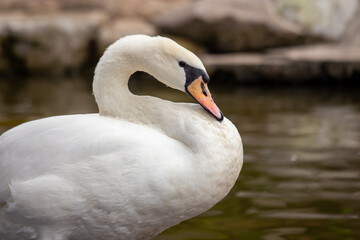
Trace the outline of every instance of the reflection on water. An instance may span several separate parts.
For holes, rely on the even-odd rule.
[[[305,240],[318,239],[336,240],[343,239],[351,240],[360,239],[360,90],[317,89],[299,89],[293,88],[277,89],[239,88],[235,90],[217,89],[210,85],[215,100],[226,116],[236,124],[243,138],[245,157],[244,167],[236,185],[226,199],[204,214],[168,230],[155,239],[159,240],[230,239],[272,240],[301,239]],[[13,84],[0,80],[0,133],[22,122],[46,116],[61,114],[96,112],[97,108],[91,94],[91,82],[80,79],[74,79],[49,81],[38,79]],[[131,88],[138,93],[146,93],[177,101],[192,101],[187,95],[158,86],[152,87],[146,83],[134,82]]]

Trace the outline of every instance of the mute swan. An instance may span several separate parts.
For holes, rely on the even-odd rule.
[[[0,235],[5,239],[26,239],[31,236],[41,240],[92,239],[149,239],[168,228],[207,210],[227,195],[234,184],[242,167],[243,155],[241,138],[235,126],[225,118],[213,101],[207,86],[209,78],[201,61],[192,53],[168,38],[135,35],[121,38],[109,47],[101,58],[95,70],[93,92],[99,108],[99,114],[70,115],[51,117],[25,123],[6,132],[0,138]],[[129,76],[137,71],[145,71],[166,85],[189,94],[201,104],[176,103],[149,96],[135,96],[127,87]]]

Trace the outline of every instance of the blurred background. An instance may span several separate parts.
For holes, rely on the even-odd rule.
[[[97,107],[93,99],[91,86],[94,67],[107,46],[122,36],[139,33],[168,36],[197,54],[203,61],[211,77],[210,89],[217,104],[228,118],[236,125],[243,139],[245,157],[243,170],[234,188],[226,198],[209,211],[200,216],[167,230],[155,239],[160,240],[241,239],[254,240],[340,240],[360,240],[360,0],[125,0],[118,1],[114,0],[0,0],[0,134],[17,125],[27,121],[53,115],[96,112]],[[182,93],[164,87],[147,74],[137,73],[130,82],[130,88],[134,93],[152,95],[171,100],[191,102],[191,98]]]

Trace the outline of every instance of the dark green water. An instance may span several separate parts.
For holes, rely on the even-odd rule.
[[[210,83],[210,89],[216,102],[226,116],[235,123],[243,139],[245,157],[243,169],[236,185],[225,199],[207,212],[166,231],[154,239],[161,240],[239,239],[248,240],[312,240],[318,239],[335,240],[353,240],[360,239],[360,90],[353,88],[344,88],[332,87],[327,89],[311,87],[306,88],[290,87],[286,88],[232,87],[218,89]],[[64,114],[96,112],[97,108],[91,94],[91,83],[82,79],[62,79],[50,81],[38,78],[20,82],[0,80],[0,133],[23,122],[47,116]],[[190,97],[167,88],[142,82],[132,82],[132,91],[141,94],[145,93],[176,101],[191,101]]]

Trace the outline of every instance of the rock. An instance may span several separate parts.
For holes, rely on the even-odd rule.
[[[356,0],[260,0],[256,1],[246,0],[201,0],[194,3],[190,3],[184,8],[166,12],[158,17],[154,18],[154,22],[161,32],[184,36],[208,46],[214,52],[247,51],[257,51],[275,47],[293,45],[315,43],[321,41],[330,42],[343,41],[345,35],[360,43],[360,25],[359,13],[360,3]]]
[[[259,0],[255,1],[245,0],[225,0],[221,1],[213,0],[201,0],[181,9],[174,10],[161,15],[153,20],[154,24],[159,28],[162,33],[166,33],[184,36],[201,43],[209,47],[211,51],[218,52],[225,52],[247,50],[261,50],[272,47],[294,44],[301,42],[305,42],[310,40],[301,36],[301,29],[296,25],[280,19],[277,15],[270,0]],[[316,42],[317,38],[309,39]]]
[[[227,78],[231,81],[236,80],[242,83],[257,82],[295,82],[302,83],[306,82],[337,81],[350,81],[348,80],[358,81],[360,76],[360,47],[352,46],[345,46],[338,44],[323,44],[319,45],[315,45],[296,47],[291,47],[269,51],[268,53],[262,54],[246,54],[242,53],[232,54],[209,54],[202,56],[203,62],[213,76],[222,79]]]
[[[121,3],[117,0],[105,0],[102,4],[104,7],[106,12],[111,14],[112,16],[125,18],[137,18],[148,19],[152,17],[156,16],[164,12],[171,11],[180,8],[185,5],[194,1],[195,0],[153,0],[149,1],[139,0],[122,0]]]
[[[175,9],[195,0],[153,0],[149,1],[139,0],[88,0],[84,1],[64,0],[30,0],[32,1],[24,0],[0,0],[0,13],[19,11],[29,14],[43,14],[56,13],[77,12],[102,11],[112,18],[134,18],[139,17],[145,19],[160,14],[160,13]]]
[[[360,2],[359,4],[358,2],[356,11],[353,17],[349,23],[347,28],[342,37],[341,38],[341,42],[346,45],[353,45],[360,46]]]
[[[161,34],[172,38],[199,55],[209,51],[215,53],[246,51],[256,51],[258,54],[207,55],[208,65],[214,68],[216,73],[233,74],[242,79],[252,79],[256,81],[260,78],[269,79],[304,79],[317,78],[323,74],[324,78],[338,79],[342,76],[352,77],[358,73],[357,50],[360,46],[360,2],[356,0],[240,0],[124,0],[120,2],[115,0],[94,0],[84,1],[62,0],[31,0],[1,0],[0,5],[0,72],[27,73],[65,73],[73,70],[77,71],[85,66],[92,70],[99,57],[107,46],[124,35],[141,33],[150,35]],[[339,41],[340,45],[312,45],[308,48],[299,45],[319,43],[320,42],[334,44]],[[300,46],[279,50],[275,48],[293,46]],[[352,55],[354,60],[349,60]]]
[[[274,50],[269,52],[271,57],[278,57],[284,58],[289,61],[306,62],[321,62],[344,63],[360,63],[360,47],[352,46],[345,46],[334,44],[318,44],[320,45],[315,45],[296,47],[281,49]]]
[[[155,35],[157,31],[154,26],[140,19],[130,19],[124,18],[126,19],[120,19],[116,20],[104,25],[99,31],[98,41],[99,51],[99,55],[102,55],[103,51],[111,44],[121,37],[128,35],[136,34],[140,34]]]
[[[39,15],[30,17],[25,15],[17,14],[1,15],[0,20],[0,50],[2,62],[0,65],[3,69],[11,70],[17,74],[31,72],[39,73],[52,72],[59,73],[74,69],[80,68],[89,58],[89,50],[100,26],[106,18],[103,14],[97,13],[88,13],[86,14]]]
[[[317,1],[309,0],[273,0],[274,5],[278,12],[283,18],[296,24],[301,28],[304,35],[318,36],[325,39],[337,41],[341,39],[349,24],[356,15],[356,11],[359,5],[358,0],[315,0]]]

